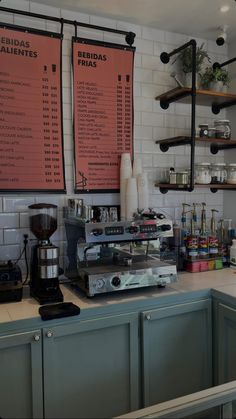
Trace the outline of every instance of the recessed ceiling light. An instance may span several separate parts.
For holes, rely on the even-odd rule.
[[[222,6],[221,6],[220,10],[223,14],[224,13],[228,12],[230,8],[229,5],[224,5]]]

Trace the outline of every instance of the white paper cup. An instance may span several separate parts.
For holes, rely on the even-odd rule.
[[[126,193],[126,219],[128,220],[132,220],[133,218],[134,213],[138,212],[137,211],[138,205],[138,198],[137,185],[136,178],[132,177],[127,180]]]
[[[137,179],[138,199],[138,209],[141,210],[147,210],[149,207],[149,199],[148,180],[147,173],[145,172],[141,174],[140,174]]]
[[[122,153],[121,157],[120,168],[120,179],[127,179],[132,176],[132,171],[131,158],[129,153]]]
[[[138,175],[142,174],[143,170],[142,169],[142,162],[140,158],[136,158],[133,162],[133,177],[138,177]]]

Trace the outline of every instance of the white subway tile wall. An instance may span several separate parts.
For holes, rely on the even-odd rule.
[[[176,135],[188,135],[190,128],[190,106],[178,103],[172,103],[167,111],[163,111],[155,97],[168,89],[176,86],[174,79],[170,75],[174,69],[181,79],[179,63],[163,65],[159,57],[162,51],[169,51],[191,39],[186,35],[167,32],[134,24],[52,7],[25,0],[1,0],[1,6],[7,7],[60,17],[87,23],[136,32],[135,44],[136,48],[134,75],[134,149],[136,157],[141,157],[143,165],[148,174],[150,190],[150,206],[179,221],[181,214],[181,203],[206,202],[208,210],[207,215],[209,219],[211,208],[217,208],[219,219],[223,214],[223,195],[222,190],[214,194],[207,189],[197,189],[191,193],[176,191],[163,194],[154,185],[163,170],[172,166],[183,168],[188,167],[190,161],[189,146],[170,148],[168,152],[162,153],[155,143],[156,140]],[[0,261],[17,260],[23,248],[23,234],[29,234],[31,244],[34,238],[29,229],[29,222],[28,205],[38,202],[46,202],[58,205],[58,228],[52,237],[53,242],[60,247],[60,261],[62,265],[66,262],[66,240],[62,209],[67,203],[68,198],[79,197],[73,193],[73,153],[72,120],[71,57],[71,38],[74,34],[74,26],[64,25],[63,56],[63,115],[66,185],[67,195],[5,194],[0,195]],[[22,16],[0,12],[1,22],[14,23],[22,26],[59,31],[60,24],[39,19],[33,19]],[[78,35],[90,38],[118,43],[124,41],[122,36],[85,28],[78,28]],[[84,200],[86,204],[119,204],[119,194],[95,194],[91,195],[80,195]],[[204,42],[213,61],[224,61],[228,58],[227,53],[227,45],[218,49],[213,41],[197,39],[198,44]],[[220,152],[216,155],[211,155],[208,147],[196,146],[196,162],[207,161],[212,162],[223,161],[224,153]],[[210,108],[198,105],[196,125],[205,122],[213,122],[214,118]],[[25,274],[26,269],[23,257],[18,263]],[[224,118],[226,113],[222,110],[219,117]]]

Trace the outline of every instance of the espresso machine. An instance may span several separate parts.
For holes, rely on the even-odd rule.
[[[149,218],[140,216],[131,221],[101,222],[90,222],[79,217],[71,216],[67,213],[64,218],[68,245],[67,252],[69,263],[66,274],[71,280],[72,287],[83,290],[89,298],[97,294],[101,294],[127,290],[137,288],[154,286],[155,287],[164,287],[168,284],[177,280],[177,276],[176,265],[161,261],[158,252],[150,250],[151,244],[159,238],[173,236],[173,228],[172,221],[168,219],[162,214],[153,215]]]
[[[38,240],[38,243],[32,247],[31,252],[30,275],[30,295],[36,299],[41,305],[50,303],[63,302],[63,296],[59,286],[59,248],[50,242],[50,238],[57,228],[57,206],[52,204],[40,203],[37,204],[33,204],[28,207],[30,211],[30,228],[32,232]]]

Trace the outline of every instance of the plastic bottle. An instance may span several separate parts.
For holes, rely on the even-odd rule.
[[[181,222],[182,226],[181,231],[181,254],[185,256],[186,254],[186,245],[187,237],[189,233],[187,226],[187,221],[186,214],[192,211],[186,211],[186,207],[190,207],[190,205],[185,203],[183,203],[182,206]]]
[[[217,212],[219,211],[215,209],[211,209],[212,213],[211,222],[211,231],[210,235],[208,239],[209,247],[209,255],[212,257],[218,256],[218,239],[216,235],[216,223],[214,215],[215,212]]]
[[[230,267],[234,269],[236,269],[236,239],[233,239],[232,242],[232,244],[230,248]]]
[[[206,203],[202,203],[201,220],[201,225],[199,241],[199,254],[200,258],[206,258],[209,256],[208,247],[208,239],[206,231],[206,213],[205,206],[206,208]]]
[[[191,235],[187,236],[186,246],[187,258],[190,260],[196,260],[198,257],[198,237],[195,233],[195,222],[194,215],[195,215],[194,211],[191,211],[192,215],[191,224],[191,229],[190,234]]]

